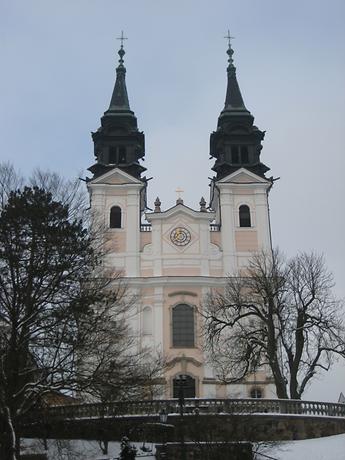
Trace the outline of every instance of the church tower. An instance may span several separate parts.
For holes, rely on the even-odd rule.
[[[120,60],[116,72],[116,81],[109,108],[101,119],[101,126],[92,136],[96,161],[89,169],[93,175],[88,184],[92,209],[104,227],[108,251],[105,265],[111,270],[121,273],[130,291],[137,299],[131,325],[137,338],[138,346],[160,351],[168,360],[168,367],[165,372],[163,394],[166,398],[177,397],[180,373],[186,376],[185,397],[249,397],[253,394],[269,398],[275,395],[272,382],[263,371],[235,385],[222,385],[203,352],[202,318],[199,312],[205,297],[211,289],[223,289],[228,275],[235,274],[246,265],[254,251],[271,248],[268,203],[268,194],[273,182],[264,175],[269,169],[259,160],[264,133],[253,124],[254,118],[246,108],[238,84],[232,56],[233,51],[229,42],[228,81],[224,108],[219,116],[217,130],[210,135],[210,152],[215,161],[213,168],[215,175],[211,182],[210,207],[202,197],[196,210],[186,206],[180,197],[170,209],[164,209],[158,197],[154,204],[154,210],[149,212],[146,203],[147,180],[142,175],[146,169],[139,162],[145,157],[144,134],[138,130],[135,114],[130,108],[125,79],[124,54],[123,43],[119,51]]]
[[[264,174],[270,169],[260,161],[260,155],[265,132],[258,129],[254,124],[254,117],[245,106],[237,79],[233,58],[234,51],[231,46],[230,36],[228,36],[229,42],[228,50],[227,87],[224,107],[218,119],[217,130],[210,135],[210,156],[216,159],[213,168],[216,174],[211,183],[210,207],[216,211],[216,224],[221,228],[221,245],[223,253],[223,265],[224,275],[234,273],[246,264],[252,253],[261,250],[271,250],[271,242],[268,200],[268,194],[272,184],[272,178],[267,178]]]
[[[138,131],[137,120],[134,113],[130,108],[125,78],[126,74],[126,69],[124,65],[124,59],[125,52],[121,43],[121,47],[118,53],[120,57],[118,66],[116,70],[116,79],[109,107],[101,119],[101,126],[96,132],[92,133],[96,163],[88,169],[97,177],[116,167],[136,178],[140,180],[141,174],[147,169],[139,164],[139,160],[143,158],[145,154],[145,143],[144,134]]]
[[[91,135],[94,143],[94,153],[96,161],[88,170],[94,175],[88,182],[88,187],[92,209],[100,225],[106,229],[106,236],[108,252],[105,262],[109,269],[120,273],[126,277],[136,277],[140,275],[140,227],[141,217],[146,205],[146,178],[141,175],[146,169],[139,163],[145,154],[145,141],[144,134],[138,130],[136,115],[130,108],[125,78],[126,72],[124,61],[123,35],[122,34],[119,55],[119,64],[116,70],[116,79],[109,107],[101,118],[101,127]]]

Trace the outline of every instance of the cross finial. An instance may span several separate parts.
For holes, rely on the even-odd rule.
[[[116,40],[120,40],[121,42],[121,48],[123,48],[123,44],[124,40],[126,40],[129,38],[125,37],[124,38],[124,33],[125,32],[121,31],[121,36],[116,38],[118,39]]]
[[[233,67],[233,60],[232,56],[234,52],[231,45],[231,39],[236,38],[230,35],[230,33],[229,28],[228,31],[227,36],[223,37],[226,38],[228,41],[228,48],[227,53],[229,57],[228,61],[229,65],[228,69],[232,67]]]
[[[177,197],[176,204],[183,204],[183,200],[181,196],[181,194],[185,191],[180,187],[176,187],[178,188],[174,191],[177,193]]]
[[[185,191],[180,187],[176,187],[178,188],[174,191],[177,193],[177,198],[181,198],[181,194]]]
[[[118,52],[118,53],[120,57],[119,64],[120,62],[120,67],[123,67],[124,60],[123,59],[125,52],[123,48],[123,41],[129,39],[125,37],[124,38],[124,34],[122,30],[121,32],[121,36],[116,39],[121,41],[121,46],[119,51]]]
[[[231,48],[231,39],[232,39],[236,38],[232,36],[231,37],[230,32],[228,28],[227,35],[223,38],[226,38],[228,41],[228,47]]]

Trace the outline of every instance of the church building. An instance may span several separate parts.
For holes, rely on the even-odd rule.
[[[153,212],[148,209],[146,200],[148,183],[141,160],[145,155],[145,134],[139,130],[135,113],[131,110],[126,86],[123,43],[118,53],[120,58],[116,73],[116,80],[109,107],[102,116],[100,128],[93,135],[95,162],[89,169],[93,176],[88,182],[91,207],[102,219],[110,249],[106,264],[123,275],[129,288],[138,299],[132,325],[141,347],[153,347],[167,357],[169,365],[165,373],[165,398],[178,396],[178,380],[181,373],[186,376],[185,397],[216,398],[247,398],[254,397],[275,398],[275,392],[272,377],[264,369],[256,371],[244,381],[237,384],[223,385],[204,355],[201,332],[202,318],[197,312],[210,289],[223,289],[227,276],[245,267],[254,251],[271,249],[268,197],[273,181],[265,175],[269,169],[260,159],[264,133],[254,125],[254,117],[245,106],[237,80],[231,44],[229,39],[226,95],[224,109],[220,112],[216,130],[210,135],[210,154],[214,161],[209,203],[202,197],[199,209],[190,209],[180,197],[171,209],[162,209],[159,198],[155,200]]]

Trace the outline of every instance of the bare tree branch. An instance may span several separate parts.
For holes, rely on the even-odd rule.
[[[226,382],[234,382],[243,379],[253,371],[253,363],[257,366],[268,366],[275,383],[278,397],[300,399],[307,385],[317,374],[320,370],[328,370],[338,355],[345,358],[345,327],[343,319],[343,303],[333,297],[332,290],[334,284],[332,275],[326,268],[322,257],[315,254],[302,253],[287,261],[276,249],[272,254],[261,253],[254,256],[244,276],[239,274],[229,278],[223,292],[211,292],[205,302],[203,313],[209,354],[219,371],[219,376]]]

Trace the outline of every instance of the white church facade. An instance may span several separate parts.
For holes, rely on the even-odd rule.
[[[199,209],[195,210],[185,206],[182,199],[178,199],[174,207],[164,210],[157,197],[153,211],[148,210],[146,203],[147,181],[140,160],[145,155],[144,134],[138,130],[136,118],[129,105],[125,80],[124,53],[122,45],[119,53],[120,57],[114,90],[109,108],[101,119],[101,126],[93,135],[96,163],[88,169],[94,174],[88,183],[92,210],[103,219],[109,251],[106,262],[112,270],[120,271],[132,293],[137,296],[136,313],[132,320],[132,326],[138,338],[138,346],[159,350],[167,359],[169,364],[164,377],[165,398],[177,397],[177,378],[181,373],[187,376],[185,396],[206,398],[237,397],[275,397],[274,385],[269,373],[262,369],[237,384],[223,385],[203,353],[202,318],[198,312],[207,293],[212,289],[223,290],[227,276],[245,267],[254,251],[271,249],[268,197],[273,181],[264,175],[268,169],[260,160],[261,142],[265,134],[253,125],[254,118],[246,108],[238,85],[232,57],[233,51],[229,43],[228,83],[225,106],[219,117],[217,130],[210,135],[210,155],[215,158],[215,175],[211,182],[209,205],[202,197]]]

